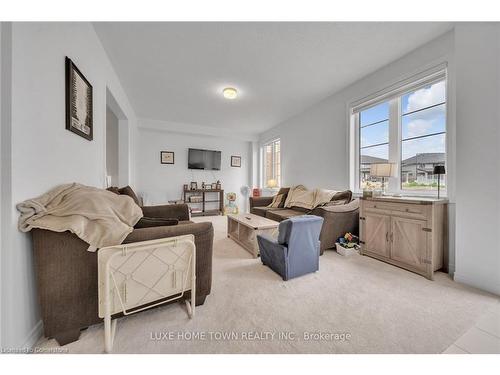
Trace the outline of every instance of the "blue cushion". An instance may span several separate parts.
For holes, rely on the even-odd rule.
[[[311,215],[295,216],[283,221],[279,225],[279,233],[277,241],[260,236],[258,236],[258,241],[261,254],[261,259],[265,265],[267,265],[282,276],[284,280],[319,270],[319,238],[323,221],[322,217]]]

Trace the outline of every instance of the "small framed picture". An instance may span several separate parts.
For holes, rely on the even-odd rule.
[[[214,190],[218,189],[217,188],[217,183],[212,183],[211,185],[211,189]]]
[[[161,155],[160,160],[161,158],[161,164],[174,164],[174,152],[166,151],[161,151]]]
[[[197,182],[191,182],[190,185],[190,189],[193,190],[197,190]]]
[[[241,167],[241,156],[231,156],[231,167]]]

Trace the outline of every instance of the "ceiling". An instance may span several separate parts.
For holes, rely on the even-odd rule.
[[[259,133],[304,110],[315,103],[451,29],[451,23],[218,23],[177,23],[108,22],[93,24],[117,72],[138,117],[142,118],[230,129],[242,132]],[[240,94],[236,100],[223,99],[222,89],[227,86],[236,87]]]

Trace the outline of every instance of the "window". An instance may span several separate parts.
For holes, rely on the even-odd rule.
[[[445,81],[436,83],[401,96],[401,186],[401,190],[426,191],[437,189],[438,178],[433,173],[434,165],[445,165],[446,146],[446,114]],[[445,176],[441,177],[441,189],[446,190]]]
[[[359,115],[359,126],[360,142],[359,156],[360,189],[371,187],[381,188],[382,178],[370,177],[370,170],[371,164],[380,163],[387,163],[389,159],[389,103],[385,102],[361,112]]]
[[[397,88],[389,90],[377,97],[352,107],[352,118],[354,141],[350,145],[355,148],[351,158],[354,189],[359,191],[365,188],[379,188],[382,184],[382,179],[370,176],[370,168],[373,163],[393,163],[397,165],[398,175],[389,179],[389,191],[399,193],[427,194],[437,190],[438,178],[433,172],[434,166],[446,164],[446,88],[445,71],[441,70],[428,77],[422,77],[416,82],[407,83]],[[441,176],[440,185],[442,192],[446,195],[446,176]]]
[[[263,186],[267,188],[269,180],[275,180],[277,185],[277,186],[281,186],[281,169],[280,146],[280,139],[277,139],[268,143],[263,146]]]

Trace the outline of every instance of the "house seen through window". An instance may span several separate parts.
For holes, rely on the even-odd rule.
[[[446,159],[446,89],[445,80],[440,80],[414,90],[400,94],[360,111],[355,119],[358,149],[357,161],[359,161],[356,172],[360,190],[367,188],[379,188],[382,183],[382,179],[370,175],[371,164],[391,162],[397,165],[397,187],[393,189],[397,192],[430,192],[437,190],[438,178],[433,173],[434,167],[438,165],[445,165]],[[440,179],[441,190],[446,193],[446,176],[442,175]]]

